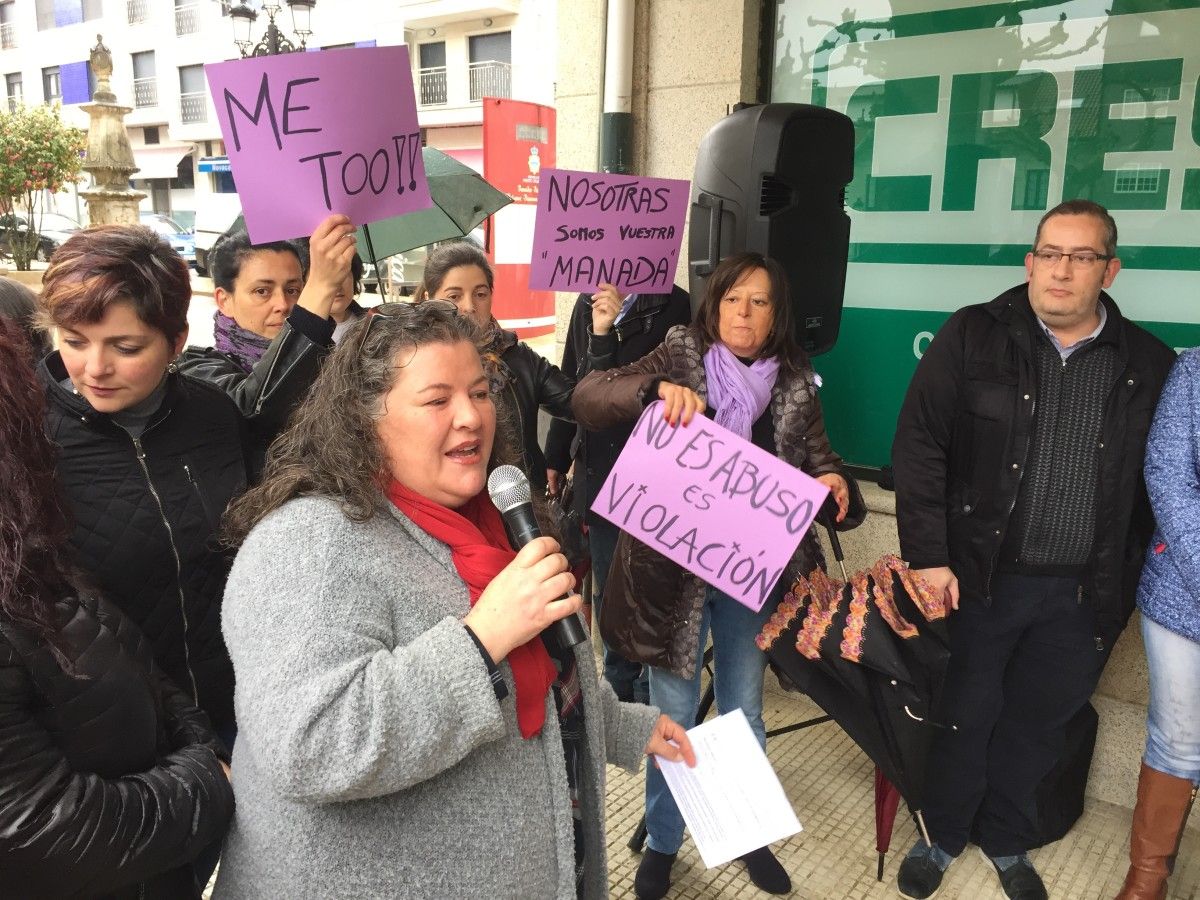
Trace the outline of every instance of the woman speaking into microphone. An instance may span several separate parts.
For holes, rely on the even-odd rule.
[[[685,731],[653,708],[618,702],[607,683],[598,681],[590,645],[551,653],[538,635],[581,605],[555,540],[539,536],[514,553],[485,487],[489,469],[518,455],[497,425],[496,409],[476,346],[477,327],[449,302],[386,304],[347,331],[289,428],[271,448],[263,482],[233,505],[228,522],[232,538],[241,544],[226,591],[223,626],[234,665],[240,736],[232,759],[237,812],[224,850],[217,897],[444,897],[599,898],[607,895],[603,808],[606,761],[635,770],[645,752],[695,763]]]

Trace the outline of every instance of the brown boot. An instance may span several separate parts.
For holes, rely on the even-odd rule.
[[[1166,900],[1167,878],[1172,872],[1183,829],[1196,794],[1196,786],[1191,781],[1160,772],[1142,763],[1130,842],[1130,865],[1124,885],[1116,900]]]

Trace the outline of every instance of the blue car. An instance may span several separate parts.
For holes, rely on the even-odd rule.
[[[175,250],[179,253],[189,266],[194,266],[196,261],[195,242],[194,235],[185,230],[172,219],[159,213],[141,212],[140,217],[141,224],[157,232]]]

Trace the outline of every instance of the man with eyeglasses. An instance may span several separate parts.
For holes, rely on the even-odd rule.
[[[1046,842],[1038,809],[1039,787],[1064,756],[1068,725],[1088,704],[1112,646],[1134,608],[1134,593],[1153,522],[1142,477],[1143,450],[1158,396],[1175,355],[1171,349],[1123,316],[1106,291],[1120,271],[1116,224],[1105,208],[1088,200],[1069,200],[1047,212],[1025,259],[1026,281],[987,303],[964,307],[949,317],[918,365],[899,416],[893,448],[901,554],[955,609],[950,618],[951,651],[941,721],[931,754],[924,812],[933,847],[919,840],[903,862],[897,879],[900,896],[916,900],[934,896],[950,863],[973,841],[989,859],[1008,898],[1044,900],[1047,891],[1026,853]]]

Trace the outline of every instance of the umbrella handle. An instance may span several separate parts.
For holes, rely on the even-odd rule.
[[[816,518],[826,530],[833,554],[840,567],[843,581],[848,581],[848,576],[844,562],[845,556],[835,526],[835,520],[832,510],[836,508],[836,502],[830,503],[833,499],[831,494],[818,512]]]

